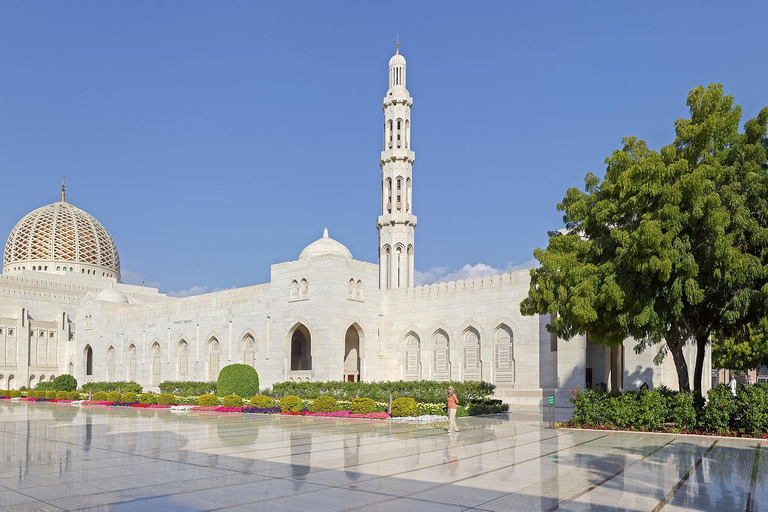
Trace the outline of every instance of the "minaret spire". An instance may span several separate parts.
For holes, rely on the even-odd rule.
[[[66,202],[65,199],[65,180],[66,176],[65,172],[62,176],[61,196],[61,202]]]
[[[396,36],[396,55],[399,55],[399,33],[397,33]]]

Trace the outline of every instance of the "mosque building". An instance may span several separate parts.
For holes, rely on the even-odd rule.
[[[529,271],[414,287],[415,228],[417,223],[412,195],[414,154],[411,143],[411,112],[413,101],[406,87],[406,60],[398,51],[389,61],[388,89],[383,100],[384,128],[381,167],[381,212],[377,220],[379,252],[377,264],[356,260],[345,246],[330,237],[327,230],[291,261],[272,265],[269,283],[184,298],[167,297],[156,289],[121,283],[119,250],[106,229],[94,217],[66,201],[63,185],[60,201],[29,212],[13,228],[5,246],[0,287],[0,389],[28,388],[62,374],[73,374],[79,382],[129,380],[153,391],[165,380],[216,380],[220,368],[233,363],[253,365],[264,387],[282,381],[483,380],[496,384],[496,395],[513,404],[539,404],[552,393],[563,406],[569,390],[605,384],[609,389],[635,389],[644,383],[677,387],[677,376],[671,360],[654,366],[652,350],[636,355],[630,339],[621,347],[605,348],[581,336],[565,342],[546,331],[548,316],[521,316],[518,303],[527,295],[530,280]],[[695,356],[692,351],[685,355],[691,363]]]

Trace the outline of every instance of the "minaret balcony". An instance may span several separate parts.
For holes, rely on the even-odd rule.
[[[406,225],[415,227],[417,223],[417,216],[414,215],[408,212],[403,211],[399,212],[396,211],[391,213],[387,213],[378,217],[377,225],[378,229],[388,225]]]
[[[399,148],[395,147],[381,152],[380,163],[382,164],[389,161],[396,161],[401,160],[406,161],[412,163],[415,161],[415,153],[409,149],[403,147]]]

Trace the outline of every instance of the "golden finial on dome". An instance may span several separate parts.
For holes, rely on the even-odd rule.
[[[61,202],[65,202],[65,183],[66,173],[62,174],[62,178],[61,197]]]
[[[396,54],[400,55],[399,54],[399,33],[397,33],[396,36]]]

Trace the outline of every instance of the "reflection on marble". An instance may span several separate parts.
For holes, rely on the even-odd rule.
[[[428,511],[641,510],[768,510],[768,442],[749,440],[593,431],[551,430],[531,417],[516,418],[515,413],[504,416],[460,419],[461,434],[447,434],[438,426],[283,416],[172,414],[164,410],[117,408],[82,408],[46,403],[23,404],[0,402],[0,510],[198,511],[203,510],[335,511],[346,510]]]

